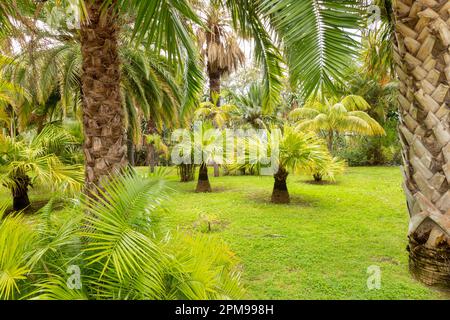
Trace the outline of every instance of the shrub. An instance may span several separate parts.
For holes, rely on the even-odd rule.
[[[205,236],[162,232],[157,213],[168,197],[168,189],[163,180],[156,178],[145,178],[127,172],[122,178],[112,178],[96,196],[85,199],[65,213],[64,220],[53,212],[51,202],[32,218],[25,219],[21,214],[7,217],[0,221],[0,299],[200,299],[236,299],[242,297],[243,291],[241,287],[239,274],[236,270],[236,259],[223,242]],[[81,270],[80,287],[69,287],[71,270]]]

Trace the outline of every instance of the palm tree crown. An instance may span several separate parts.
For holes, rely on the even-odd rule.
[[[339,101],[335,99],[325,100],[321,102],[318,100],[311,100],[306,103],[305,107],[295,109],[290,113],[290,117],[298,122],[297,127],[300,130],[309,130],[321,133],[327,137],[329,150],[331,151],[335,134],[340,133],[352,133],[366,135],[384,135],[385,131],[377,121],[368,115],[365,111],[369,109],[370,105],[360,96],[349,95]]]

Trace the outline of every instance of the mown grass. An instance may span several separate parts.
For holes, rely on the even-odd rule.
[[[441,298],[440,294],[412,280],[409,274],[406,249],[407,241],[408,215],[401,186],[401,174],[399,168],[374,167],[370,168],[350,168],[345,175],[338,178],[337,184],[319,185],[308,183],[309,177],[290,176],[287,182],[293,202],[289,205],[274,205],[269,202],[273,183],[272,177],[234,176],[211,178],[211,183],[215,192],[208,194],[194,194],[195,182],[180,184],[173,176],[170,183],[177,193],[169,204],[166,219],[171,227],[194,228],[205,214],[217,227],[210,235],[224,238],[240,259],[243,269],[243,280],[250,299],[426,299]],[[371,290],[367,289],[368,267],[374,265],[381,268],[381,290]]]
[[[318,185],[308,183],[309,177],[289,176],[288,184],[293,203],[286,205],[274,205],[269,202],[273,181],[272,177],[233,176],[210,178],[214,192],[210,194],[198,194],[194,192],[196,182],[180,183],[173,171],[168,180],[174,191],[163,218],[170,228],[179,228],[208,233],[209,227],[204,227],[205,222],[211,226],[210,236],[223,238],[239,258],[243,273],[243,283],[247,290],[247,298],[252,299],[425,299],[444,298],[440,294],[412,280],[408,272],[407,254],[406,250],[408,218],[401,186],[401,175],[398,168],[371,168],[350,168],[345,175],[339,178],[336,184]],[[381,267],[381,287],[378,291],[367,289],[368,267],[373,265]],[[46,190],[38,188],[32,192],[32,201],[42,200],[50,196]],[[3,188],[0,194],[0,201],[8,198],[7,192]]]

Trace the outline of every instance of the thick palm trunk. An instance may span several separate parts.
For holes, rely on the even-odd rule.
[[[19,171],[15,173],[13,178],[14,184],[11,189],[13,198],[13,211],[21,211],[27,208],[30,204],[28,193],[28,189],[31,185],[31,179],[23,171]]]
[[[132,138],[131,139],[132,135],[131,130],[128,130],[127,149],[127,155],[128,161],[131,166],[135,166],[135,154],[136,154],[135,150],[136,150],[134,142]]]
[[[212,97],[214,93],[220,95],[221,81],[221,77],[220,72],[216,71],[213,71],[208,68],[208,73],[210,81],[210,98],[212,102]],[[219,165],[217,163],[213,163],[214,173],[214,177],[219,177],[220,173],[219,169]],[[217,106],[220,106],[220,97],[217,102]]]
[[[404,188],[407,198],[408,207],[411,218],[409,233],[410,269],[413,275],[424,283],[438,287],[450,288],[450,169],[449,88],[448,83],[450,76],[450,54],[449,50],[450,38],[449,16],[450,2],[446,0],[414,1],[409,0],[398,0],[396,11],[396,36],[397,47],[394,55],[397,65],[397,72],[400,83],[400,94],[399,98],[401,121],[399,128],[403,149]]]
[[[222,69],[221,71],[215,62],[214,65],[211,61],[207,61],[207,71],[209,79],[210,85],[210,100],[213,101],[213,93],[220,95],[221,89],[221,83]],[[210,51],[210,47],[214,44],[220,47],[220,31],[215,25],[210,25],[209,28],[211,30],[206,32],[206,41],[208,52]],[[220,98],[219,100],[216,106],[220,106]]]
[[[221,89],[221,75],[219,71],[213,70],[211,70],[208,66],[208,73],[210,85],[210,99],[212,100],[213,93],[220,95]],[[217,104],[219,107],[220,103],[220,98]]]
[[[288,203],[290,202],[290,198],[289,193],[287,187],[287,181],[288,173],[285,169],[280,167],[276,174],[274,176],[274,186],[272,195],[271,200],[274,203]]]
[[[86,158],[86,188],[88,193],[93,191],[100,184],[102,179],[114,172],[122,170],[127,164],[127,142],[126,127],[124,123],[125,118],[120,91],[120,64],[117,47],[117,37],[118,27],[114,10],[117,5],[117,0],[112,0],[105,10],[102,6],[105,0],[85,1],[89,18],[81,27],[81,45],[83,60],[82,66],[83,118],[85,137],[84,151]]]
[[[319,173],[314,173],[316,174],[313,174],[314,181],[317,182],[321,182],[323,180],[323,176]]]
[[[198,181],[196,189],[196,192],[204,192],[204,193],[212,191],[209,180],[207,167],[206,163],[202,163],[199,170],[199,174]]]

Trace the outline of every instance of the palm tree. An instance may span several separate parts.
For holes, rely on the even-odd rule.
[[[331,156],[331,154],[326,157],[325,161],[317,166],[312,165],[310,172],[313,176],[315,182],[320,183],[324,178],[334,182],[337,175],[341,174],[344,172],[346,164],[345,161],[339,159],[339,158]]]
[[[205,28],[200,28],[197,33],[198,42],[200,50],[206,64],[209,81],[210,99],[215,105],[220,106],[221,81],[221,77],[231,73],[236,70],[239,66],[244,64],[245,60],[245,56],[239,45],[236,35],[229,31],[230,27],[230,20],[227,16],[226,12],[222,9],[220,3],[215,3],[211,1],[207,4],[200,2],[199,6],[206,5],[206,8],[200,8],[200,10],[205,16]],[[218,96],[219,100],[216,99]]]
[[[136,14],[133,23],[137,32],[136,39],[150,47],[156,52],[165,50],[170,65],[177,60],[186,71],[187,79],[185,87],[187,94],[182,104],[187,108],[191,105],[200,89],[199,82],[201,75],[200,71],[197,67],[197,53],[192,43],[189,29],[184,20],[200,22],[186,1],[179,2],[175,5],[169,1],[138,1],[116,0],[108,1],[102,0],[84,1],[79,2],[85,16],[82,20],[80,34],[82,58],[81,90],[82,94],[83,120],[85,137],[86,173],[86,190],[96,191],[95,186],[99,185],[103,177],[107,177],[112,172],[121,171],[127,164],[127,140],[125,120],[126,114],[122,104],[124,100],[121,89],[121,63],[119,53],[119,36],[121,20],[126,27],[127,22],[121,19],[126,17],[128,11]],[[166,25],[176,25],[176,28],[167,29]]]
[[[237,124],[255,129],[267,129],[270,124],[275,122],[276,118],[274,115],[276,110],[274,110],[270,113],[263,111],[263,98],[264,92],[263,88],[259,82],[256,82],[251,84],[246,93],[242,94],[230,93],[229,100],[233,102],[237,105],[238,109],[237,115],[236,115],[234,120]]]
[[[2,184],[11,190],[13,201],[13,210],[20,211],[26,208],[31,204],[28,195],[28,190],[36,181],[43,185],[55,186],[65,191],[72,192],[81,190],[83,179],[82,167],[79,165],[70,165],[69,161],[76,145],[76,139],[62,129],[54,126],[47,126],[39,134],[28,140],[21,136],[13,138],[0,135],[0,180]]]
[[[323,141],[315,134],[311,132],[305,133],[287,125],[283,127],[283,131],[279,136],[273,127],[270,135],[278,135],[278,139],[274,136],[270,140],[279,142],[275,144],[268,143],[266,137],[254,136],[245,139],[241,143],[248,146],[243,157],[235,167],[239,168],[247,166],[249,164],[254,164],[258,170],[270,163],[276,170],[273,175],[274,177],[274,185],[271,200],[274,203],[290,203],[290,197],[287,186],[287,179],[290,172],[309,172],[322,168],[329,156],[329,154]],[[267,150],[267,152],[260,152],[263,150]]]
[[[398,113],[397,97],[398,87],[398,83],[389,77],[391,75],[385,75],[382,79],[370,76],[362,70],[356,70],[349,74],[349,79],[346,86],[341,89],[344,94],[354,94],[362,96],[370,105],[370,109],[366,111],[370,116],[386,129],[397,125]],[[369,160],[375,165],[384,163],[383,146],[385,141],[389,140],[389,133],[387,138],[379,136],[368,138],[369,146],[367,154]]]
[[[199,165],[199,171],[198,180],[196,188],[196,192],[202,192],[207,193],[212,192],[208,174],[208,164],[213,163],[221,163],[224,149],[223,150],[224,133],[214,127],[210,122],[194,122],[193,131],[188,132],[190,139],[184,139],[173,148],[172,154],[177,153],[184,159],[188,159],[188,161],[184,161],[184,163],[189,162],[189,165],[193,163]],[[181,153],[189,151],[188,155]]]
[[[237,108],[234,104],[229,104],[219,105],[220,101],[220,95],[215,92],[212,93],[211,101],[204,102],[200,104],[199,108],[195,112],[195,118],[199,120],[210,120],[214,124],[216,128],[223,128],[229,123],[232,118],[232,114],[237,112]]]
[[[0,262],[0,299],[86,300],[91,299],[174,300],[238,299],[243,296],[239,273],[236,269],[236,259],[224,243],[205,236],[192,236],[176,232],[169,235],[162,231],[156,216],[161,204],[167,201],[169,188],[159,176],[144,177],[128,172],[120,179],[111,179],[103,185],[105,192],[99,190],[103,197],[88,200],[83,198],[69,210],[63,219],[57,219],[51,200],[31,221],[21,214],[4,217],[5,208],[0,207],[0,251],[2,255]],[[79,288],[67,286],[67,267],[76,264],[82,271]],[[80,229],[82,223],[90,225],[89,229]],[[83,210],[92,214],[82,215]]]
[[[133,24],[138,39],[142,41],[157,52],[165,51],[171,64],[176,61],[188,71],[185,75],[186,92],[191,92],[184,101],[186,106],[192,105],[195,97],[201,88],[200,84],[201,74],[197,67],[197,56],[190,37],[190,31],[185,22],[193,21],[199,25],[204,25],[185,0],[174,3],[170,1],[136,0],[100,0],[86,1],[79,1],[85,16],[82,22],[80,34],[83,58],[83,74],[81,78],[83,98],[86,166],[86,186],[88,190],[95,190],[94,186],[100,184],[101,178],[107,176],[110,172],[120,170],[127,164],[125,117],[120,88],[120,60],[118,54],[118,36],[119,26],[128,24],[123,19],[131,12],[135,18]],[[270,25],[270,30],[276,32],[285,45],[285,53],[291,69],[292,81],[301,81],[307,95],[324,87],[333,87],[331,79],[339,80],[347,62],[343,59],[335,60],[336,55],[352,57],[355,53],[356,42],[347,31],[357,26],[360,20],[358,1],[345,1],[345,3],[324,3],[319,6],[315,1],[273,0],[245,1],[230,0],[221,2],[232,14],[232,23],[242,36],[254,38],[256,59],[263,67],[265,83],[264,107],[274,105],[281,89],[281,56],[271,41],[270,32],[264,27]],[[329,19],[329,10],[335,12],[339,19]],[[10,2],[1,10],[11,14]],[[60,5],[66,1],[59,1]]]
[[[322,102],[316,99],[309,100],[304,107],[298,108],[292,111],[289,116],[298,122],[297,127],[300,130],[309,130],[317,132],[321,134],[326,138],[329,151],[332,152],[333,148],[333,140],[336,135],[342,133],[350,133],[368,135],[382,135],[386,132],[377,122],[364,111],[370,109],[370,105],[360,96],[349,95],[339,100],[334,99],[326,99]]]
[[[407,198],[408,207],[411,218],[409,232],[409,252],[410,269],[414,276],[428,285],[449,288],[450,278],[448,263],[450,256],[450,232],[448,215],[450,208],[450,156],[449,95],[448,72],[450,65],[448,50],[450,43],[450,28],[447,22],[449,17],[448,9],[450,5],[448,1],[414,1],[398,0],[395,7],[396,33],[396,48],[394,53],[397,75],[399,80],[400,136],[403,147],[403,156],[404,188]]]

